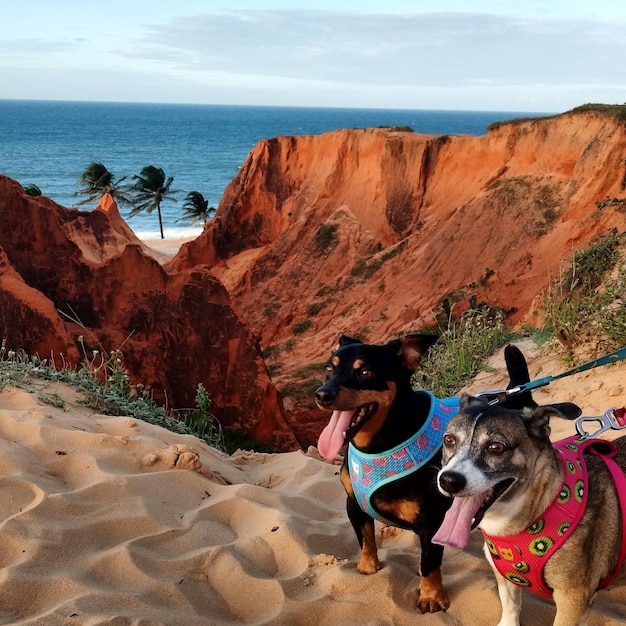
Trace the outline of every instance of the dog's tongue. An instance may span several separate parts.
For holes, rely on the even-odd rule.
[[[323,457],[328,460],[333,460],[340,451],[344,443],[344,434],[348,429],[351,422],[354,411],[334,411],[327,426],[323,430],[318,441],[318,450]]]
[[[451,506],[447,513],[441,526],[433,537],[432,542],[438,544],[458,549],[465,549],[469,543],[473,520],[484,501],[486,497],[485,492],[474,496],[462,497],[455,497]]]

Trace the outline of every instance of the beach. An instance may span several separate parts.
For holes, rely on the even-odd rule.
[[[162,264],[170,260],[179,250],[182,245],[196,238],[197,234],[193,236],[178,237],[159,239],[154,239],[150,238],[142,239],[142,241],[148,249],[147,252]]]
[[[442,572],[451,600],[449,611],[421,616],[414,609],[420,548],[413,533],[376,525],[382,571],[367,577],[356,572],[359,547],[345,513],[345,496],[337,474],[339,466],[321,460],[315,449],[279,454],[264,454],[241,450],[229,457],[192,436],[176,434],[132,418],[100,415],[82,403],[76,391],[64,384],[31,380],[21,388],[5,387],[0,393],[0,481],[3,504],[0,514],[0,624],[79,625],[229,625],[233,624],[413,626],[417,624],[474,626],[497,623],[501,612],[494,579],[482,554],[480,533],[474,532],[468,551],[446,550]],[[625,366],[619,364],[572,376],[534,393],[540,404],[558,400],[579,402],[589,416],[602,413],[609,407],[623,404]],[[591,626],[622,625],[626,619],[626,591],[622,576],[609,590],[598,593],[590,621]],[[551,603],[524,593],[523,625],[551,624],[555,609]],[[530,356],[531,377],[564,371],[559,360],[524,343],[520,347]],[[491,360],[491,371],[481,373],[468,390],[495,389],[506,382],[501,352]],[[553,420],[554,439],[573,433],[572,422]]]

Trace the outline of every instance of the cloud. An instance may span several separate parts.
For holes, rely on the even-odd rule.
[[[486,83],[507,83],[515,76],[515,83],[574,83],[626,82],[626,41],[623,37],[625,23],[576,20],[525,20],[485,14],[441,13],[401,15],[379,14],[351,14],[346,12],[275,10],[226,12],[174,18],[163,24],[148,27],[147,34],[130,48],[118,52],[123,55],[175,66],[179,69],[347,83],[415,86],[480,85]]]
[[[49,40],[34,38],[23,38],[19,39],[4,39],[0,40],[0,55],[4,56],[11,55],[20,56],[24,55],[33,58],[39,55],[71,51],[82,42],[78,39],[70,40]]]

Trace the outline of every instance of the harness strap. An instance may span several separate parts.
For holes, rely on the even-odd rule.
[[[590,448],[590,452],[602,458],[606,464],[613,478],[618,500],[620,505],[621,521],[621,550],[615,570],[601,581],[598,588],[601,589],[608,587],[618,574],[622,567],[626,559],[626,476],[621,468],[612,458],[616,452],[615,446],[611,443],[611,450],[607,453],[600,452],[597,448]]]
[[[362,510],[375,519],[392,524],[394,523],[376,510],[371,501],[374,492],[384,485],[396,481],[421,469],[441,448],[445,431],[450,420],[455,416],[459,409],[460,398],[456,397],[439,399],[427,391],[416,392],[430,397],[430,410],[425,422],[412,437],[391,449],[379,454],[370,454],[363,452],[350,443],[348,447],[347,463],[355,496]],[[417,416],[409,415],[405,419],[417,419]]]

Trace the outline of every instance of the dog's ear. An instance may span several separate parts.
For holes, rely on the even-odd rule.
[[[530,378],[526,360],[522,352],[515,346],[508,344],[504,350],[504,357],[510,381],[506,388],[509,389],[529,382]],[[530,391],[523,392],[509,397],[500,405],[506,408],[513,409],[521,409],[524,407],[534,407],[538,406],[534,400]]]
[[[459,413],[471,407],[478,406],[488,406],[488,403],[484,398],[472,396],[466,393],[462,392],[460,395]]]
[[[404,366],[412,372],[417,371],[420,362],[422,358],[428,350],[436,341],[438,337],[435,335],[418,333],[420,334],[409,334],[399,339],[391,341],[386,344],[400,359]]]
[[[530,436],[537,441],[550,446],[550,435],[551,431],[550,422],[550,418],[554,416],[563,418],[563,414],[553,405],[547,405],[545,406],[538,406],[533,408],[527,407],[523,408],[521,412],[521,417]]]
[[[554,403],[550,405],[552,408],[556,409],[560,417],[567,420],[572,420],[576,419],[582,415],[582,409],[574,403],[566,402],[560,403]]]
[[[363,342],[360,340],[349,336],[342,333],[340,333],[339,336],[339,347],[342,347],[346,345],[353,344],[359,344]]]

